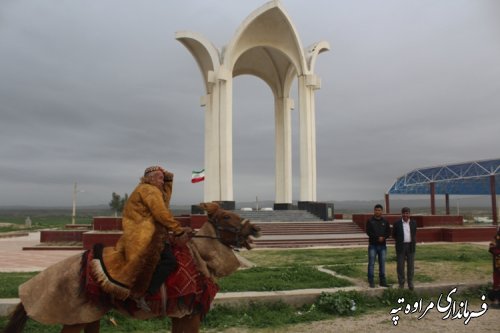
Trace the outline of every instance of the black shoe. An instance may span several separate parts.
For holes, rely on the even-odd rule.
[[[374,282],[370,282],[369,284],[370,288],[375,288],[375,286]]]
[[[412,285],[413,286],[409,286],[409,290],[413,291],[414,290],[414,286]]]
[[[403,284],[399,284],[399,289],[404,289],[404,285]]]
[[[380,285],[382,287],[389,287],[389,285],[384,281],[385,282],[380,282],[379,286]]]

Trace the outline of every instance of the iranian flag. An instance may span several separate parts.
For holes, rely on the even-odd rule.
[[[193,183],[197,183],[203,181],[204,181],[205,178],[204,169],[203,169],[199,171],[192,171],[192,177],[191,182]]]

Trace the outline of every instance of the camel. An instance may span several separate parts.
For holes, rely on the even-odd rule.
[[[216,284],[217,279],[232,274],[240,267],[240,263],[232,249],[244,247],[251,250],[252,237],[259,237],[260,228],[233,212],[222,209],[215,203],[204,203],[199,205],[207,212],[208,220],[191,239],[185,247],[177,249],[176,256],[187,253],[192,263],[190,267],[196,271],[197,291],[201,282],[204,286],[203,298],[204,307],[197,303],[197,307],[165,297],[169,276],[160,290],[161,297],[148,301],[152,308],[146,310],[135,307],[131,312],[130,300],[118,300],[102,292],[98,300],[92,300],[88,293],[82,292],[82,258],[86,252],[69,257],[49,267],[19,287],[19,296],[21,301],[10,315],[10,320],[2,333],[21,333],[28,318],[44,324],[58,324],[63,325],[61,333],[98,333],[100,329],[100,319],[113,308],[134,318],[143,319],[166,316],[172,318],[172,333],[192,333],[199,332],[201,319],[204,314],[200,309],[208,310],[218,288]]]

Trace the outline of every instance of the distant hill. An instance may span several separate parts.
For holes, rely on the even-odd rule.
[[[450,196],[450,209],[452,214],[481,210],[487,212],[491,212],[491,200],[490,196],[476,196],[472,197]],[[72,215],[72,207],[63,207],[59,206],[51,207],[23,206],[0,206],[0,215]],[[337,213],[361,213],[372,212],[374,205],[379,203],[385,206],[384,200],[343,200],[341,201],[325,201],[334,204],[334,211]],[[397,213],[402,207],[407,206],[411,208],[414,213],[430,211],[430,198],[422,197],[416,198],[412,196],[399,196],[395,198],[390,198],[390,208],[392,213]],[[77,206],[77,215],[96,216],[109,216],[114,214],[108,205],[81,206]],[[189,214],[192,206],[187,204],[185,205],[172,205],[171,209],[175,215]],[[444,212],[445,203],[444,196],[436,196],[436,207],[439,213]],[[256,208],[257,204],[254,200],[253,202],[236,202],[236,209],[240,209],[244,207]],[[258,202],[259,208],[271,207],[275,204],[273,200],[263,200]],[[292,204],[297,205],[296,201]]]
[[[72,207],[48,207],[26,206],[0,206],[0,215],[9,216],[72,216]],[[94,205],[92,206],[85,206],[77,207],[76,212],[76,216],[114,216],[114,211],[110,209],[108,205]],[[190,206],[184,206],[180,205],[178,206],[172,206],[171,209],[174,215],[190,214]]]

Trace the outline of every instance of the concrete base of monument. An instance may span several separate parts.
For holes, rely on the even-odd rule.
[[[236,201],[215,201],[219,204],[220,208],[227,210],[235,210],[236,205],[235,202]]]
[[[82,236],[83,249],[88,250],[93,248],[94,244],[98,244],[98,243],[102,244],[106,247],[107,246],[114,246],[122,234],[122,231],[114,230],[109,231],[91,231],[84,234]]]
[[[418,228],[440,226],[463,226],[463,216],[457,215],[415,215],[410,217],[415,220]],[[374,214],[353,214],[352,217],[353,222],[357,224],[364,230],[365,228],[366,221],[371,218]],[[384,217],[391,225],[395,222],[401,219],[401,214],[383,214]]]
[[[290,203],[274,203],[273,208],[275,210],[289,210],[294,209],[292,204]]]
[[[122,230],[122,221],[121,217],[120,217],[98,216],[93,218],[92,229],[96,231]]]
[[[464,226],[463,220],[463,216],[455,215],[416,215],[411,218],[417,221],[417,242],[466,242],[491,241],[496,233],[496,226],[492,225],[486,226]],[[373,214],[352,214],[352,221],[359,226],[364,232],[366,228],[366,222]],[[400,214],[385,214],[384,217],[391,225],[395,222],[402,218]]]
[[[26,247],[25,250],[44,250],[91,249],[95,243],[101,243],[105,246],[114,246],[122,233],[122,221],[121,217],[107,217],[99,216],[93,218],[92,230],[80,228],[72,227],[68,230],[42,230],[40,233],[40,244],[34,246]],[[194,229],[199,229],[207,220],[207,215],[183,215],[174,217],[182,226],[188,226]]]
[[[65,225],[65,229],[74,229],[91,230],[92,228],[92,224],[78,224],[74,223],[76,224],[67,224]]]
[[[40,230],[40,243],[65,242],[82,242],[82,235],[89,230]]]

